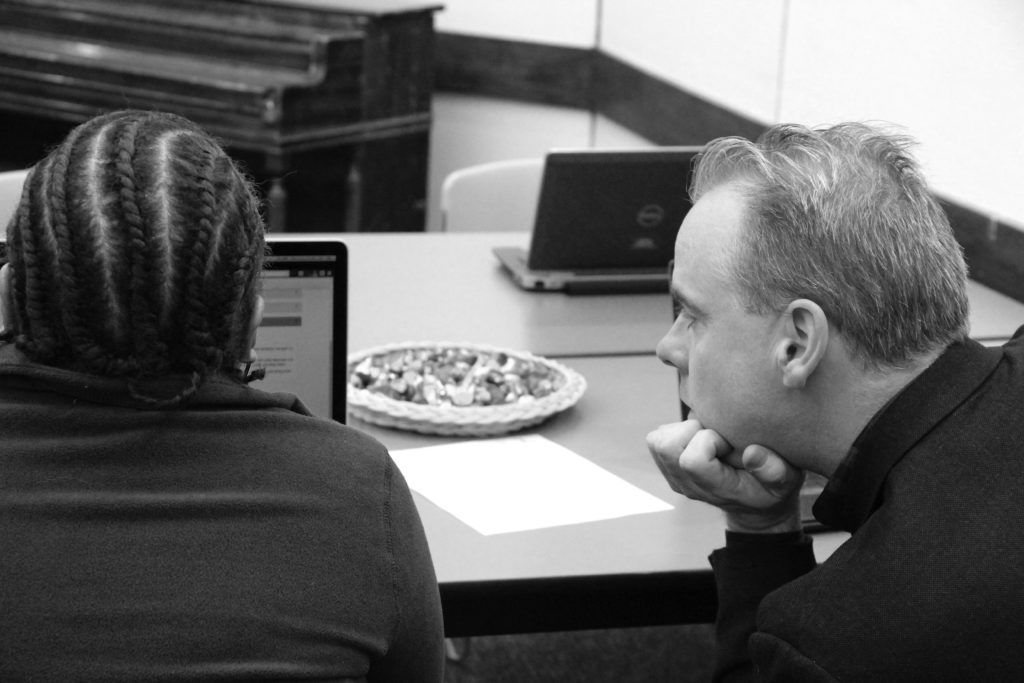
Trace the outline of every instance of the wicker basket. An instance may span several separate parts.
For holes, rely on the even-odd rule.
[[[503,354],[511,358],[544,366],[557,380],[558,387],[550,394],[532,400],[496,405],[476,406],[431,405],[393,398],[355,386],[349,380],[347,397],[349,412],[354,417],[381,426],[428,434],[463,436],[492,436],[520,430],[539,423],[571,407],[580,399],[586,388],[586,382],[579,373],[557,362],[529,353],[469,343],[418,342],[385,345],[353,353],[348,356],[348,377],[351,378],[354,368],[366,358],[393,354],[397,352],[422,350],[437,351],[453,350],[466,351],[487,356]]]

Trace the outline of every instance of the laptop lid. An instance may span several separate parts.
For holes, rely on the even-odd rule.
[[[261,293],[265,302],[264,316],[256,336],[257,360],[252,367],[265,369],[265,377],[251,385],[261,390],[296,394],[314,414],[344,423],[346,419],[347,302],[348,260],[346,245],[339,241],[286,241],[269,234],[268,243],[271,251],[261,276]]]
[[[554,150],[547,155],[527,265],[531,270],[584,270],[588,269],[649,268],[663,274],[666,263],[672,258],[676,233],[690,205],[688,189],[694,159],[701,147],[652,147],[632,150]]]
[[[499,246],[492,251],[518,287],[534,291],[562,291],[572,294],[665,292],[664,266],[672,258],[676,233],[691,204],[688,192],[694,161],[702,147],[655,147],[629,150],[554,150],[547,155],[530,248]]]

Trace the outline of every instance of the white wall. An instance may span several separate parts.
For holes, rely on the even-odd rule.
[[[603,51],[648,73],[681,86],[699,96],[760,121],[770,121],[775,117],[780,76],[780,48],[783,38],[785,0],[720,0],[712,2],[697,0],[603,0],[601,47]]]
[[[453,0],[441,0],[445,8],[436,14],[435,27],[438,31],[469,34],[483,37],[588,48],[594,46],[598,19],[598,0]]]
[[[785,74],[781,95],[781,118],[821,124],[851,119],[876,119],[898,123],[921,142],[919,153],[934,189],[967,205],[1008,218],[1024,227],[1024,48],[1024,4],[1018,0],[859,0],[855,3],[791,0]]]
[[[847,120],[872,120],[896,123],[921,142],[918,153],[936,189],[949,198],[1024,226],[1024,40],[1024,2],[1014,0],[772,0],[446,0],[436,19],[437,30],[502,38],[600,49],[641,69],[725,107],[766,123],[793,121],[815,125]],[[530,124],[522,127],[503,106],[494,116],[482,114],[477,107],[477,133],[463,140],[472,149],[447,151],[453,158],[486,157],[507,152],[506,136],[519,139],[543,117],[542,111],[529,109]],[[542,138],[524,146],[539,149],[566,129],[589,128],[589,118],[584,112],[580,123],[566,124],[566,112],[553,112],[552,126],[540,125]],[[459,136],[441,133],[446,144],[460,145]],[[457,104],[440,114],[453,115]]]

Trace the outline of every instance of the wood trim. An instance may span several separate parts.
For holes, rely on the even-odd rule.
[[[765,130],[765,125],[706,100],[601,52],[594,52],[594,75],[595,111],[659,145],[683,145],[702,144],[719,136],[734,135],[755,139]]]
[[[435,90],[472,94],[535,103],[593,110],[591,87],[593,81],[593,50],[494,39],[439,32],[436,36],[435,71]]]
[[[580,108],[600,114],[660,145],[699,144],[723,135],[737,135],[754,139],[765,129],[765,125],[700,97],[598,50],[512,41],[441,32],[436,35],[436,91],[471,94],[536,103]],[[1004,294],[1024,302],[1024,229],[940,197],[964,251],[972,278]]]
[[[963,248],[971,278],[1020,301],[1024,301],[1024,231],[1009,224],[949,200],[940,198],[940,202],[949,217],[955,236]]]
[[[699,144],[721,135],[738,135],[755,138],[765,129],[764,125],[712,103],[596,50],[513,41],[439,32],[436,37],[435,89],[439,91],[487,96],[533,103],[572,107],[598,112],[658,144]]]

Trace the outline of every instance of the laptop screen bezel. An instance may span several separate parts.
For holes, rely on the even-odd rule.
[[[335,257],[335,267],[333,281],[332,360],[331,379],[332,410],[330,418],[342,424],[347,422],[347,379],[346,375],[347,359],[348,278],[348,251],[344,241],[324,239],[298,240],[268,234],[267,241],[270,252],[267,257],[264,266],[265,270],[275,265],[274,257],[319,256],[329,255]],[[301,400],[303,395],[300,389],[293,392]]]

